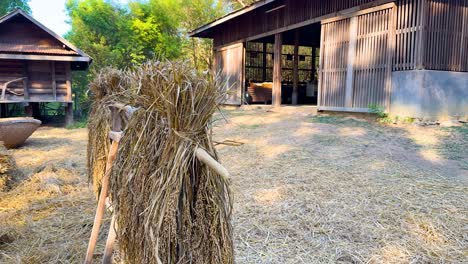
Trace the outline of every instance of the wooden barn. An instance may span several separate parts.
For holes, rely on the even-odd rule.
[[[25,108],[26,115],[33,116],[33,110],[37,109],[40,103],[58,102],[65,104],[66,124],[73,123],[73,105],[71,72],[75,70],[86,70],[92,61],[90,57],[67,41],[41,24],[21,10],[17,10],[0,18],[0,85],[1,91],[0,104],[2,117],[7,116],[7,106],[15,104]]]
[[[232,104],[255,103],[271,103],[277,106],[283,104],[313,104],[323,111],[339,111],[366,112],[378,106],[395,115],[428,118],[466,118],[468,114],[468,0],[331,0],[327,1],[313,0],[262,0],[201,27],[191,32],[191,37],[210,38],[214,43],[214,67],[225,76],[226,83],[231,89],[228,102]]]

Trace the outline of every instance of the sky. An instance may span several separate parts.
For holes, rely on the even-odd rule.
[[[62,36],[70,30],[70,26],[67,22],[69,19],[65,11],[65,4],[66,0],[30,0],[30,6],[32,10],[32,16],[41,23],[56,33]],[[123,3],[128,2],[128,0],[117,0]]]

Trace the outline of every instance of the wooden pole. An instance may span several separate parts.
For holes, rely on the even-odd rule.
[[[116,232],[117,226],[115,222],[115,214],[113,214],[111,222],[109,229],[108,237],[106,243],[104,254],[102,262],[104,264],[110,264],[112,263],[112,259],[113,249],[116,238]]]
[[[229,173],[225,167],[224,167],[210,155],[203,149],[199,148],[195,149],[195,154],[198,160],[206,165],[220,175],[225,178],[229,178]]]
[[[108,194],[109,182],[110,173],[117,154],[118,149],[120,140],[120,137],[113,137],[113,140],[109,152],[106,164],[106,168],[105,173],[101,181],[101,189],[91,234],[84,263],[87,264],[91,264],[94,252],[97,242],[100,228],[105,210],[107,194]],[[120,132],[122,129],[122,121],[119,115],[118,111],[115,107],[111,107],[112,121],[112,132]]]
[[[282,64],[281,66],[282,56],[282,35],[281,33],[277,33],[276,35],[275,33],[274,54],[273,77],[272,106],[277,107],[281,106],[281,90],[282,74],[281,70]]]
[[[66,103],[65,110],[66,114],[65,118],[65,122],[66,126],[72,125],[74,121],[73,110],[73,103],[69,102],[70,103]]]
[[[295,32],[294,48],[293,67],[293,85],[292,100],[292,104],[297,106],[298,102],[298,81],[299,77],[298,73],[299,55],[299,29],[296,29]]]
[[[106,167],[106,171],[104,176],[101,182],[101,190],[99,198],[96,212],[94,220],[93,227],[88,246],[85,262],[85,264],[91,264],[99,233],[99,231],[102,221],[105,209],[105,203],[107,196],[109,184],[109,176],[111,169],[113,161],[115,160],[118,148],[119,142],[113,141],[111,146],[107,160]]]

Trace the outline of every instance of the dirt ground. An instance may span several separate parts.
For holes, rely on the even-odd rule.
[[[409,125],[384,126],[358,118],[333,115],[315,115],[313,108],[306,107],[298,108],[286,107],[278,110],[251,108],[222,110],[226,120],[219,114],[215,123],[214,136],[216,141],[232,140],[243,144],[239,146],[218,145],[218,149],[222,162],[230,170],[235,202],[233,220],[237,263],[465,263],[468,256],[468,127],[446,128]],[[80,263],[83,259],[94,215],[95,200],[86,176],[86,129],[41,128],[19,149],[10,151],[23,175],[12,189],[0,194],[0,263]],[[103,232],[96,257],[103,253]]]

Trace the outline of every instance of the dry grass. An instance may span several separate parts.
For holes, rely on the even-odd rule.
[[[352,118],[330,117],[311,117],[311,108],[301,108],[291,111],[287,108],[282,113],[268,112],[263,109],[235,110],[224,111],[230,123],[219,120],[214,130],[215,141],[223,141],[229,139],[245,143],[238,147],[220,145],[216,148],[222,161],[231,172],[234,197],[234,209],[233,216],[236,263],[465,263],[468,254],[467,219],[468,175],[464,163],[468,158],[467,149],[457,147],[467,144],[466,128],[443,129],[408,126],[383,127]],[[26,177],[34,177],[39,167],[51,171],[47,166],[52,164],[60,181],[60,193],[40,191],[41,181],[31,180],[0,196],[0,223],[0,236],[7,231],[11,241],[0,241],[0,263],[48,263],[80,263],[83,259],[94,213],[95,200],[90,187],[86,183],[85,130],[39,129],[22,149],[9,151]],[[426,157],[424,152],[430,152],[438,158]],[[101,254],[103,240],[97,252]],[[62,186],[70,186],[68,192]]]

